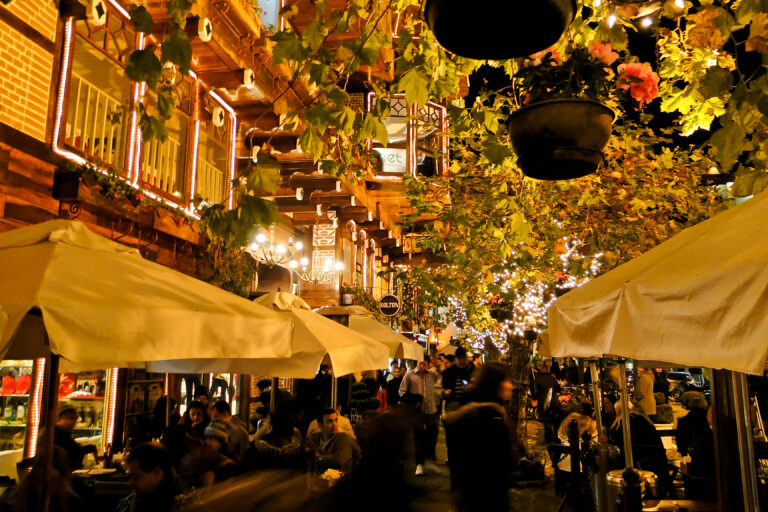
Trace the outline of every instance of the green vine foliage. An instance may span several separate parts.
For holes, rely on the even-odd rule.
[[[219,237],[210,241],[205,250],[202,265],[203,278],[208,282],[223,289],[247,298],[251,290],[254,274],[257,270],[255,261],[243,250],[239,248],[226,246]]]
[[[160,50],[153,43],[143,49],[135,50],[129,57],[125,70],[126,76],[134,82],[145,82],[149,90],[156,95],[153,108],[140,103],[137,107],[139,116],[139,126],[142,131],[142,138],[145,142],[154,139],[164,142],[169,135],[165,124],[171,117],[175,106],[173,85],[188,73],[191,64],[192,50],[190,42],[184,28],[187,16],[194,4],[194,0],[168,0],[165,5],[170,18],[168,23],[170,28],[163,41]],[[130,5],[131,22],[138,31],[148,35],[153,31],[154,23],[145,6]]]

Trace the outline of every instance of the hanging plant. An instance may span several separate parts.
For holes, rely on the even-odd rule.
[[[446,49],[460,56],[476,59],[502,60],[528,55],[546,48],[558,41],[573,18],[577,7],[575,0],[537,0],[533,1],[479,0],[470,5],[452,0],[426,0],[424,8],[424,15],[438,42]]]
[[[587,47],[567,47],[565,56],[555,49],[533,55],[523,60],[513,80],[519,103],[525,106],[511,114],[508,122],[512,145],[518,156],[518,165],[525,174],[533,178],[554,180],[577,178],[594,172],[603,160],[602,151],[609,139],[616,110],[620,111],[622,97],[629,96],[640,106],[652,101],[658,94],[658,77],[647,63],[619,63],[620,56],[609,44],[593,42]]]

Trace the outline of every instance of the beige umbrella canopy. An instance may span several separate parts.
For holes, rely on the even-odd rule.
[[[203,282],[142,258],[137,250],[121,245],[90,231],[80,222],[56,220],[0,234],[0,306],[7,315],[6,326],[0,325],[0,357],[29,358],[54,354],[62,357],[61,368],[74,370],[113,367],[142,367],[161,372],[194,372],[203,371],[240,372],[249,363],[291,357],[290,339],[292,322],[273,311]]]
[[[419,345],[377,321],[369,310],[359,306],[343,306],[339,307],[325,307],[317,309],[316,312],[325,316],[347,316],[349,328],[386,345],[389,350],[389,357],[399,359],[423,360],[424,355],[423,348]]]
[[[292,321],[294,325],[292,336],[291,349],[292,356],[289,360],[277,361],[271,364],[272,372],[266,375],[299,378],[310,378],[314,377],[322,361],[327,358],[337,376],[363,371],[388,368],[389,352],[387,346],[312,311],[309,305],[299,297],[285,292],[274,292],[255,299],[255,303],[273,310]]]
[[[764,367],[768,345],[768,241],[768,191],[683,231],[649,251],[557,299],[549,310],[549,345],[553,356],[596,357],[611,355],[637,359],[661,361],[681,366],[696,366],[727,369],[760,375]]]

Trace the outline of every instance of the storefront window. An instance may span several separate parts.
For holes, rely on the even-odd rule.
[[[23,451],[27,430],[27,418],[29,406],[30,389],[32,386],[33,360],[3,360],[0,364],[1,387],[0,392],[0,452],[0,475],[16,478],[16,465],[23,457]]]
[[[58,391],[59,403],[59,411],[68,406],[74,408],[78,416],[76,427],[72,436],[82,444],[94,444],[98,446],[103,446],[102,435],[104,431],[106,413],[105,408],[105,396],[107,388],[107,371],[90,371],[89,372],[67,373],[62,373],[59,378],[59,387]]]

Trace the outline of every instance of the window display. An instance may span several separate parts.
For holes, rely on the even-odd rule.
[[[29,402],[29,392],[32,380],[33,360],[27,360],[14,361],[10,360],[5,360],[0,363],[0,375],[2,375],[0,391],[0,451],[19,450],[23,448],[25,439],[27,423],[26,419]]]
[[[78,415],[77,424],[74,433],[75,438],[100,438],[103,432],[105,412],[104,408],[107,379],[106,371],[91,371],[93,372],[65,373],[60,374],[58,394],[60,409],[66,406],[74,407]],[[100,440],[94,439],[91,442]]]

